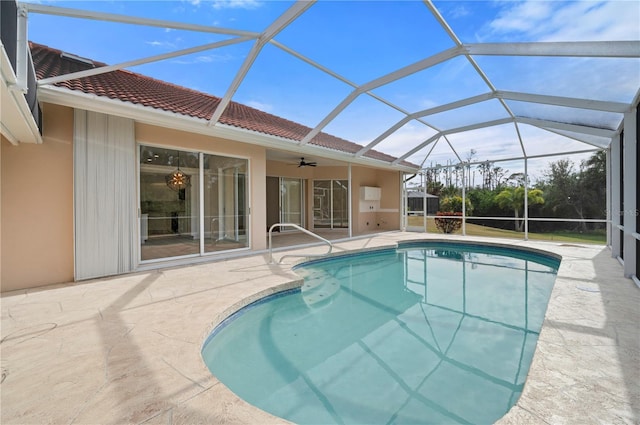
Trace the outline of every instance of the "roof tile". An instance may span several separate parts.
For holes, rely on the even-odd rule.
[[[100,74],[56,83],[57,86],[154,108],[183,115],[207,120],[211,118],[221,100],[220,98],[126,70],[118,70]],[[220,123],[261,133],[297,141],[301,141],[312,129],[295,122],[231,101],[219,119]],[[62,51],[31,42],[31,53],[38,80],[90,69],[106,66],[106,64],[75,56],[63,55]],[[322,132],[311,139],[310,144],[352,154],[358,152],[363,146]],[[375,150],[370,150],[363,156],[389,162],[397,158]],[[418,167],[403,160],[402,165]]]

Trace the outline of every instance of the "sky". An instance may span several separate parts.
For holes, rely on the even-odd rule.
[[[233,96],[232,100],[314,128],[358,85],[362,85],[455,46],[423,1],[318,1],[274,37],[275,42],[324,67],[319,70],[272,43],[264,46]],[[499,42],[640,40],[640,2],[636,1],[434,1],[439,13],[462,43],[495,43]],[[457,57],[372,90],[374,96],[360,95],[322,130],[331,134],[366,146],[406,115],[490,91],[489,86],[465,57]],[[507,57],[477,56],[475,62],[495,89],[631,103],[640,86],[640,59]],[[122,24],[33,13],[29,14],[29,40],[87,58],[112,64],[229,39],[236,36]],[[260,33],[294,4],[286,1],[229,0],[195,1],[37,1],[38,4],[205,25]],[[503,125],[450,135],[407,158],[416,164],[444,164],[458,161],[450,146],[454,147],[460,159],[482,160],[521,157],[524,150],[528,156],[594,148],[588,145],[531,126],[518,125],[524,142],[521,146],[514,125]],[[224,96],[254,43],[250,41],[130,68],[135,72],[218,96]],[[442,130],[509,116],[497,100],[492,100],[424,118],[431,126],[412,120],[377,145],[375,149],[398,157]],[[568,121],[599,127],[616,128],[622,116],[615,114],[527,104],[520,102],[507,103],[516,115]],[[550,159],[531,161],[529,173],[540,175]],[[523,161],[508,164],[513,172],[522,172]],[[607,143],[596,138],[593,143]]]

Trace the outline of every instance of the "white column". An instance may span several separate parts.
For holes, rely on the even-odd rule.
[[[630,112],[625,113],[624,118],[624,165],[623,169],[624,187],[624,193],[622,194],[624,201],[624,231],[624,276],[629,278],[635,275],[636,271],[636,241],[634,233],[637,233],[636,224],[636,215],[638,211],[638,205],[636,197],[636,185],[638,184],[637,163],[637,124],[636,119],[637,115],[636,108],[632,108]]]
[[[529,184],[528,173],[528,161],[526,155],[524,158],[524,210],[523,214],[524,226],[524,240],[527,241],[528,239],[528,224],[529,214],[528,207],[529,209],[528,200],[528,188]]]
[[[612,179],[611,175],[612,169],[611,164],[612,158],[611,149],[606,149],[606,204],[606,218],[607,246],[612,247],[612,234],[613,232],[611,224],[612,215],[611,205],[612,207]]]
[[[205,213],[204,190],[205,185],[204,178],[204,155],[201,151],[198,155],[199,170],[198,177],[198,188],[197,186],[199,200],[198,204],[199,208],[199,216],[196,225],[198,226],[200,239],[199,240],[199,247],[201,255],[205,253]],[[214,241],[213,234],[213,229],[210,229],[211,235],[211,240]]]
[[[348,230],[349,238],[353,238],[353,221],[352,217],[353,213],[352,202],[353,202],[352,197],[353,193],[352,184],[352,166],[350,162],[348,165],[348,200],[347,204],[348,212]]]
[[[612,141],[610,149],[610,166],[611,192],[609,208],[611,216],[611,245],[612,257],[616,258],[620,256],[620,231],[618,227],[620,224],[620,198],[621,200],[620,186],[621,166],[620,161],[621,139],[620,135],[617,135]]]
[[[462,185],[462,235],[466,237],[466,190],[464,182]],[[462,168],[462,177],[463,183],[465,178],[464,168],[465,170],[464,163],[461,168]]]
[[[428,213],[427,182],[425,173],[420,173],[420,177],[421,181],[419,186],[423,188],[422,194],[423,192],[423,200],[422,207],[423,205],[422,216],[422,228],[421,232],[426,233],[427,231],[427,225],[428,221],[427,220]]]
[[[400,197],[399,212],[400,210],[400,227],[399,225],[401,231],[406,231],[406,227],[407,223],[406,221],[407,213],[407,195],[405,177],[406,179],[406,173],[400,171],[400,177],[399,188],[401,196]]]

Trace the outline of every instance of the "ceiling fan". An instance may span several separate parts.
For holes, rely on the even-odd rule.
[[[318,166],[316,162],[305,162],[304,158],[301,158],[301,159],[298,165],[299,169],[301,167],[309,166],[314,167]]]

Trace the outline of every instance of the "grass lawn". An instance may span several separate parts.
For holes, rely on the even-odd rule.
[[[585,233],[565,231],[557,231],[559,232],[541,233],[536,233],[528,232],[529,240],[540,240],[566,242],[585,243],[606,245],[606,231],[601,231]],[[495,228],[468,223],[466,223],[466,234],[472,236],[499,237],[505,238],[524,239],[524,234],[520,232]],[[439,233],[433,218],[427,218],[427,231],[431,233]],[[408,221],[409,226],[420,226],[422,223],[422,217],[409,216]],[[453,234],[462,234],[461,229]]]

